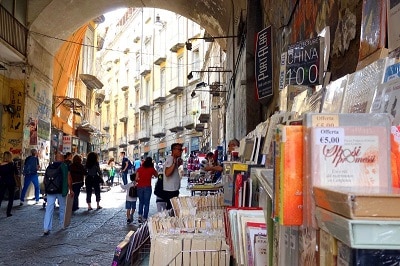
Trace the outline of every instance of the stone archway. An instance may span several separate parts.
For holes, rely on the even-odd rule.
[[[103,0],[70,1],[58,0],[48,1],[47,5],[44,4],[40,5],[35,1],[30,1],[29,4],[28,24],[31,32],[37,32],[46,35],[62,39],[66,39],[76,30],[89,20],[108,12],[118,8],[131,7],[153,7],[168,10],[182,15],[194,21],[206,29],[207,32],[213,36],[224,36],[234,31],[233,26],[238,20],[241,11],[246,8],[246,0],[193,0],[188,4],[187,0],[162,1],[152,0],[121,0],[115,1]],[[31,34],[31,37],[35,39],[48,52],[52,55],[56,53],[61,43],[40,35]],[[219,39],[220,45],[224,48],[226,44],[224,39]]]

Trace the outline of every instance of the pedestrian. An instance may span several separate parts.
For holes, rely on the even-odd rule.
[[[80,155],[76,154],[73,158],[71,165],[69,167],[69,174],[71,178],[72,182],[72,189],[74,193],[74,198],[73,202],[72,211],[74,212],[79,209],[79,197],[82,186],[83,188],[84,182],[84,178],[87,173],[85,168],[82,163],[82,158]]]
[[[8,203],[6,211],[7,218],[8,217],[12,216],[11,211],[13,206],[16,184],[15,176],[18,174],[18,170],[12,160],[12,154],[8,151],[3,152],[3,158],[0,164],[0,206],[6,191],[8,191]]]
[[[140,158],[142,159],[136,158],[136,160],[134,162],[134,167],[136,173],[141,166],[142,164],[142,161],[143,157]]]
[[[125,152],[123,151],[119,153],[122,160],[121,165],[122,180],[124,185],[125,185],[129,182],[127,180],[128,172],[130,169],[130,168],[132,165],[129,160],[125,155]]]
[[[34,188],[35,198],[36,204],[39,204],[40,194],[40,188],[39,183],[38,172],[37,172],[40,168],[39,164],[38,153],[36,149],[31,149],[31,155],[26,158],[24,165],[23,173],[24,175],[24,183],[22,191],[20,197],[20,206],[24,205],[25,197],[30,184],[31,182],[34,186]]]
[[[115,175],[116,170],[115,167],[115,163],[114,158],[110,158],[108,162],[109,168],[110,166],[109,172],[109,176],[107,182],[111,185],[109,186],[113,186],[113,182]]]
[[[139,222],[145,222],[148,217],[150,200],[152,192],[151,180],[153,176],[157,177],[158,173],[155,169],[151,157],[147,157],[144,162],[142,166],[140,167],[136,173],[137,189],[139,201],[139,208],[138,213],[139,217],[138,218]]]
[[[66,154],[64,156],[64,161],[68,167],[71,165],[73,156],[71,152],[66,152]]]
[[[102,174],[99,163],[97,154],[93,152],[89,152],[87,156],[86,166],[87,174],[85,181],[86,191],[86,201],[88,205],[88,211],[94,210],[92,209],[91,203],[92,191],[94,190],[95,195],[97,204],[97,210],[103,209],[100,205],[100,199],[101,201],[100,192],[100,183],[104,182],[103,181],[102,178]]]
[[[136,174],[134,173],[130,175],[130,178],[131,182],[125,185],[124,184],[120,184],[121,188],[125,190],[126,190],[126,201],[125,205],[127,221],[127,224],[129,224],[133,222],[133,216],[135,212],[136,208],[136,205],[137,197],[131,197],[129,192],[131,187],[137,186],[136,178]]]
[[[51,230],[52,230],[53,216],[55,206],[55,202],[57,199],[59,206],[59,223],[61,228],[64,228],[64,220],[66,204],[66,197],[69,191],[69,196],[73,197],[72,182],[68,173],[68,167],[64,161],[64,157],[62,153],[58,152],[55,156],[55,160],[52,164],[52,168],[56,169],[60,169],[58,173],[62,175],[62,184],[59,190],[55,191],[51,193],[45,188],[47,196],[47,204],[45,213],[44,218],[44,236],[49,235]],[[46,173],[45,178],[46,180]]]
[[[169,211],[172,207],[170,199],[179,196],[179,191],[181,184],[181,179],[179,173],[179,169],[178,171],[179,166],[183,164],[182,155],[183,149],[183,145],[180,143],[173,143],[171,146],[171,155],[168,156],[164,164],[164,171],[163,188],[165,192],[166,197],[163,199],[167,200],[167,205],[166,207]]]

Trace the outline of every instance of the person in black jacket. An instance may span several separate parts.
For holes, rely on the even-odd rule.
[[[71,176],[72,182],[72,189],[74,193],[74,198],[72,210],[74,212],[79,209],[79,197],[80,191],[84,184],[84,177],[87,173],[87,172],[85,168],[82,163],[82,158],[81,156],[77,154],[73,158],[72,162],[69,167],[69,175]]]
[[[86,201],[88,205],[88,211],[94,210],[91,206],[91,202],[92,190],[93,188],[96,197],[97,207],[98,210],[103,208],[100,205],[100,199],[101,201],[100,192],[100,185],[103,181],[102,176],[102,171],[101,171],[98,159],[98,155],[93,152],[91,152],[87,155],[87,159],[85,167],[87,171],[87,175],[85,180],[86,192],[87,194]]]
[[[6,191],[8,191],[8,203],[6,213],[7,217],[8,217],[12,216],[11,211],[13,204],[15,191],[16,183],[14,176],[18,173],[18,171],[13,162],[11,153],[9,151],[5,151],[3,154],[3,159],[1,163],[0,164],[0,206]]]

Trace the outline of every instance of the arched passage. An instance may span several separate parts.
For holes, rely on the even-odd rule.
[[[246,0],[195,0],[191,1],[183,0],[166,1],[162,0],[120,0],[116,1],[102,0],[70,1],[58,0],[54,0],[40,6],[36,1],[30,1],[29,6],[28,23],[32,32],[38,32],[42,34],[59,38],[66,39],[75,31],[89,20],[108,12],[118,8],[131,7],[153,7],[168,10],[182,15],[194,21],[203,27],[207,32],[213,36],[224,36],[232,32],[233,26],[237,21],[241,11],[246,8]],[[62,42],[59,42],[33,34],[32,38],[34,38],[53,56],[58,49]],[[224,40],[220,38],[221,46],[224,47]]]

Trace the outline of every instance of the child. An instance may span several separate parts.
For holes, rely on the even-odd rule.
[[[127,185],[120,184],[121,188],[126,190],[126,201],[125,208],[126,210],[127,224],[129,224],[133,222],[133,216],[135,212],[136,208],[136,205],[137,197],[130,197],[129,194],[130,187],[135,186],[137,185],[136,178],[136,174],[131,174],[130,177],[131,182],[126,184]]]

